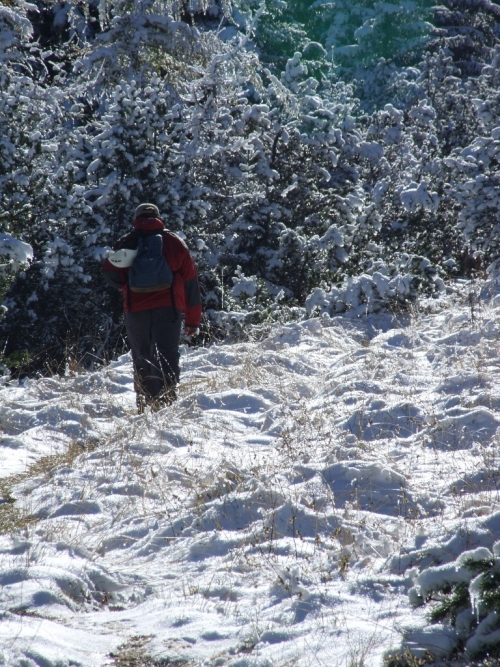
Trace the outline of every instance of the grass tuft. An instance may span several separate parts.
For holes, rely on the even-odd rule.
[[[118,647],[116,652],[109,654],[113,661],[111,664],[114,667],[166,667],[167,665],[173,667],[188,667],[195,663],[181,659],[159,658],[161,659],[154,658],[144,652],[144,647],[151,641],[151,636],[140,636],[132,636],[127,642]]]
[[[13,489],[18,485],[28,479],[42,476],[47,478],[51,476],[55,468],[72,464],[77,457],[85,451],[93,451],[98,445],[94,443],[89,445],[83,450],[81,445],[74,443],[70,443],[66,450],[60,453],[42,457],[27,468],[24,472],[0,478],[0,534],[8,534],[20,531],[41,520],[41,517],[32,514],[25,510],[20,509],[16,503],[16,499],[13,494]]]

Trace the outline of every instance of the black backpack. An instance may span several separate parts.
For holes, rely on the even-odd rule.
[[[173,278],[173,273],[168,264],[163,254],[163,239],[162,234],[142,235],[141,233],[138,240],[138,252],[129,270],[128,277],[130,290],[134,292],[154,292],[170,288]]]

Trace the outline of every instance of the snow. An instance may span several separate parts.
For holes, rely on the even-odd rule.
[[[8,267],[12,269],[16,270],[22,267],[26,267],[33,259],[33,250],[30,245],[16,238],[10,234],[5,232],[0,234],[0,261],[3,262],[7,259],[7,263],[0,265],[0,268],[4,270]]]
[[[253,277],[249,278],[242,277],[233,279],[234,283],[234,287],[232,289],[232,294],[234,297],[238,297],[242,295],[246,295],[252,297],[256,295],[258,288],[258,284],[257,279],[254,275]]]
[[[125,355],[100,371],[18,382],[3,380],[0,391],[2,477],[0,519],[15,497],[20,525],[0,536],[0,665],[16,667],[112,666],[110,654],[141,636],[143,654],[174,663],[239,666],[346,665],[363,652],[365,665],[381,665],[384,652],[405,642],[418,657],[428,650],[445,657],[459,639],[453,627],[429,624],[421,597],[444,582],[473,581],[476,575],[464,569],[466,559],[481,560],[499,552],[500,512],[498,461],[500,398],[498,339],[500,299],[484,300],[471,313],[465,288],[463,303],[457,295],[422,302],[409,315],[323,316],[287,325],[276,325],[260,340],[182,349],[183,374],[178,403],[159,412],[136,416],[130,356]],[[497,617],[488,615],[470,641],[485,647],[498,640]],[[455,627],[466,637],[473,619],[462,613]]]
[[[437,193],[430,193],[427,188],[427,185],[424,181],[419,184],[412,182],[408,189],[402,191],[400,197],[401,197],[401,201],[406,211],[415,212],[419,206],[426,210],[433,211],[437,211],[440,199]]]

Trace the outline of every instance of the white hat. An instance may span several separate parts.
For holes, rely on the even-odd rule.
[[[127,268],[131,266],[137,254],[138,250],[136,249],[128,249],[124,248],[118,250],[109,252],[108,259],[112,265],[121,268]]]

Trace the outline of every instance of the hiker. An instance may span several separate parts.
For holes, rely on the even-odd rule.
[[[119,239],[102,265],[104,277],[109,284],[122,290],[126,329],[134,366],[134,383],[139,413],[143,412],[147,404],[155,411],[176,400],[176,384],[180,381],[179,348],[183,312],[184,316],[184,331],[188,338],[197,334],[201,315],[201,302],[196,269],[187,247],[179,237],[164,227],[157,205],[145,203],[138,206],[135,212],[134,230]]]

